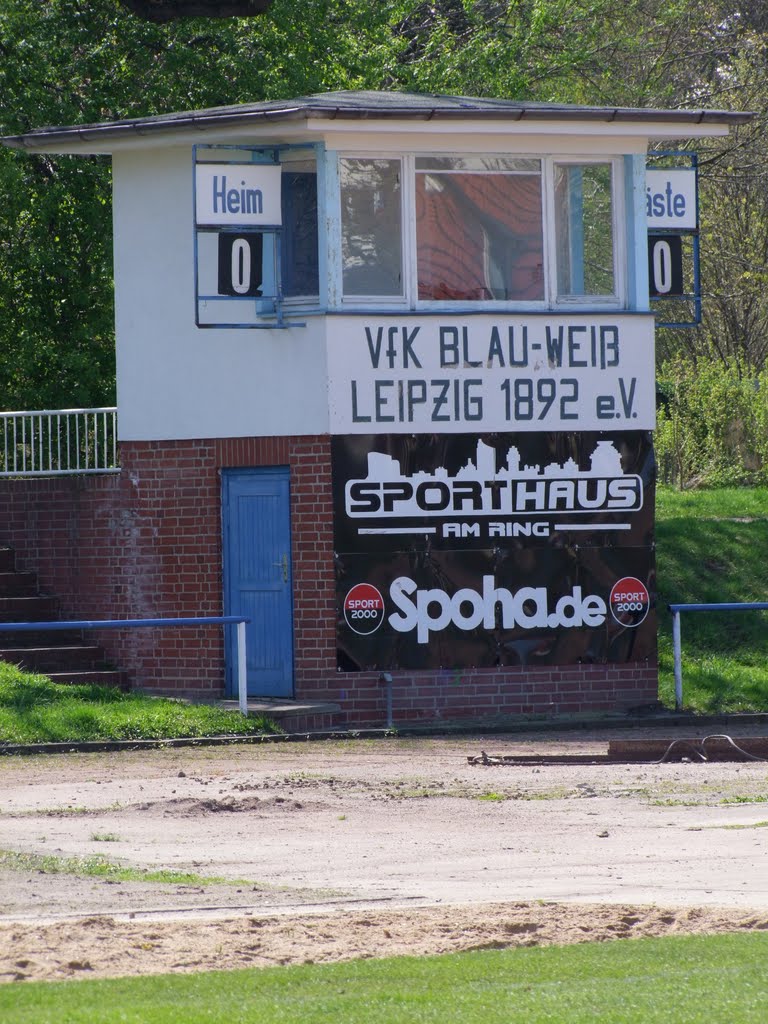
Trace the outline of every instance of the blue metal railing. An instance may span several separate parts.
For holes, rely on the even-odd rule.
[[[691,612],[768,610],[768,602],[746,602],[744,603],[715,603],[669,604],[668,608],[672,614],[672,627],[676,710],[682,710],[682,666],[681,627],[680,612]]]
[[[237,681],[239,710],[247,716],[246,625],[252,620],[247,616],[225,616],[142,619],[93,620],[76,620],[40,622],[0,622],[0,632],[4,632],[82,629],[115,629],[143,627],[167,628],[220,625],[236,625]]]

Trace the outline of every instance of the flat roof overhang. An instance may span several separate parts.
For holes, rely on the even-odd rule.
[[[724,135],[733,127],[751,120],[753,113],[705,109],[685,110],[582,106],[404,93],[333,92],[298,99],[221,107],[92,124],[46,127],[0,139],[5,146],[35,152],[71,152],[109,154],[119,149],[141,147],[195,133],[227,138],[247,130],[261,136],[267,131],[281,127],[291,135],[359,131],[363,124],[368,132],[424,132],[425,123],[432,125],[435,132],[500,133],[507,132],[539,134],[557,132],[592,134],[610,132],[617,135],[640,135],[652,138],[679,138]]]

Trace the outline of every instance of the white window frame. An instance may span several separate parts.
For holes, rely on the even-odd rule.
[[[379,152],[338,151],[337,155],[339,200],[338,205],[339,229],[338,266],[337,272],[340,299],[343,310],[353,310],[377,308],[388,308],[402,309],[409,306],[409,265],[410,261],[409,244],[406,240],[406,230],[410,225],[410,216],[406,216],[406,182],[410,177],[406,169],[407,157],[403,154],[390,154]],[[344,295],[343,286],[344,271],[343,264],[343,228],[341,204],[341,166],[344,160],[362,160],[400,162],[400,172],[401,230],[400,234],[401,248],[401,295],[379,295]]]
[[[335,308],[346,311],[399,309],[420,313],[450,312],[455,314],[490,311],[533,312],[626,309],[628,304],[627,287],[625,203],[624,192],[624,165],[622,156],[602,155],[598,156],[518,153],[433,152],[417,151],[396,154],[355,150],[337,152],[339,167],[344,159],[375,160],[399,160],[401,167],[401,222],[402,294],[395,296],[344,296],[343,291],[342,248],[339,244],[333,270],[338,284],[338,301]],[[480,300],[476,301],[422,300],[418,299],[418,276],[416,238],[416,159],[422,157],[457,157],[480,156],[536,160],[540,162],[542,189],[542,230],[544,246],[544,298],[540,300]],[[611,295],[558,296],[555,222],[554,165],[610,164],[611,168],[613,269],[615,292]],[[337,208],[339,221],[339,242],[341,238],[340,175],[339,170],[339,196]]]
[[[462,312],[512,310],[544,311],[548,308],[547,229],[545,178],[545,158],[528,154],[470,153],[418,153],[409,154],[408,186],[410,195],[408,226],[411,237],[406,252],[408,260],[407,274],[410,299],[409,308],[417,311],[432,312],[443,311]],[[542,233],[544,256],[544,298],[540,300],[508,300],[486,299],[473,301],[467,300],[422,300],[418,298],[418,260],[416,230],[416,159],[429,157],[448,158],[464,156],[478,158],[489,158],[529,160],[536,160],[540,165],[542,217]]]
[[[561,156],[553,155],[546,158],[547,167],[544,173],[546,189],[547,234],[550,244],[545,246],[546,274],[550,292],[550,309],[559,310],[581,309],[585,307],[601,309],[622,309],[627,307],[626,248],[626,233],[623,176],[624,170],[622,157],[612,156]],[[612,240],[614,293],[610,295],[569,295],[559,296],[557,274],[557,248],[555,202],[555,165],[585,166],[610,164],[611,168]]]

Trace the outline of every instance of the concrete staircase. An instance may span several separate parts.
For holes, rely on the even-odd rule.
[[[71,630],[27,630],[21,631],[0,631],[0,660],[15,664],[25,670],[45,675],[57,683],[90,684],[128,688],[125,675],[107,664],[104,651],[81,631]],[[59,599],[40,593],[36,573],[16,570],[14,550],[0,546],[0,622],[27,622],[60,621]]]

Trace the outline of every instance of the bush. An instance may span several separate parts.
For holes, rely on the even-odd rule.
[[[658,376],[659,407],[655,443],[660,482],[680,487],[757,485],[768,483],[768,372],[755,373],[736,366],[725,367],[718,363],[677,359],[663,363]]]

